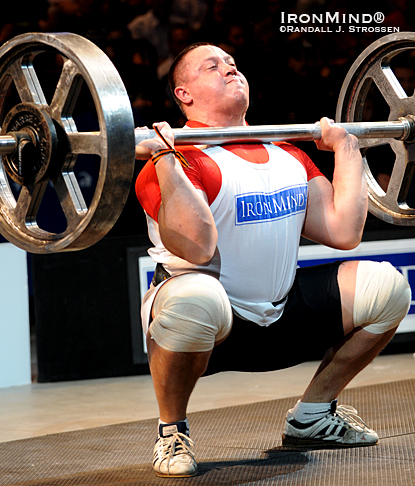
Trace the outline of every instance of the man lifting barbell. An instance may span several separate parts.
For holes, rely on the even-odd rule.
[[[174,135],[167,123],[155,124],[159,134],[136,145],[136,158],[149,160],[139,175],[136,184],[136,194],[146,213],[150,238],[155,246],[149,251],[157,266],[153,282],[143,301],[142,318],[147,338],[150,366],[160,413],[159,433],[154,450],[153,468],[158,476],[183,477],[198,474],[186,414],[188,400],[199,377],[226,370],[261,371],[280,369],[309,360],[323,358],[321,364],[302,397],[287,414],[283,434],[283,445],[295,447],[351,447],[377,444],[378,436],[358,416],[353,407],[337,406],[337,397],[350,381],[375,358],[390,340],[409,308],[411,298],[409,284],[388,262],[350,261],[296,269],[300,235],[329,247],[346,250],[356,247],[361,239],[367,211],[367,191],[357,139],[323,117],[318,149],[334,151],[335,166],[332,184],[325,178],[304,152],[286,143],[235,143],[225,146],[184,146],[179,153],[174,150]],[[196,44],[184,50],[175,60],[170,73],[172,91],[191,127],[208,126],[217,127],[244,126],[249,96],[248,83],[227,53],[211,44]]]
[[[154,137],[154,130],[134,130],[133,117],[130,101],[118,72],[105,53],[89,40],[72,33],[27,33],[15,37],[0,47],[0,233],[15,245],[31,253],[50,253],[85,249],[103,238],[116,222],[125,204],[133,177],[135,148],[142,140]],[[410,193],[415,135],[415,108],[413,97],[407,96],[389,65],[394,56],[415,46],[415,33],[401,32],[386,36],[370,45],[354,62],[344,81],[337,104],[336,119],[343,128],[358,138],[363,157],[368,193],[368,210],[387,223],[401,225],[415,225],[415,210]],[[213,127],[174,129],[175,145],[194,143],[220,144],[250,139],[263,142],[319,140],[322,136],[319,124]],[[379,186],[366,159],[366,152],[388,143],[395,154],[395,162],[386,192]],[[79,157],[94,157],[99,173],[92,200],[86,203],[74,168]],[[67,228],[54,231],[38,219],[39,208],[43,206],[46,186],[51,182],[56,192],[57,212],[63,212]],[[374,82],[390,109],[388,121],[363,122],[363,107],[367,100],[369,86]],[[49,63],[35,61],[45,55],[60,60],[61,70],[59,78],[44,91],[37,68]],[[92,111],[96,111],[97,130],[81,130],[76,121],[77,106],[84,110],[84,95],[90,96]],[[13,188],[17,184],[18,197]]]
[[[323,361],[300,401],[287,414],[282,443],[290,446],[341,447],[376,444],[378,436],[363,423],[354,409],[335,405],[340,392],[380,351],[391,338],[408,309],[411,296],[407,281],[387,263],[363,262],[340,262],[325,266],[296,269],[300,235],[334,248],[349,249],[360,243],[367,207],[380,218],[393,224],[414,225],[415,209],[405,204],[415,135],[414,105],[388,67],[395,54],[414,47],[414,33],[393,34],[375,42],[358,57],[344,81],[335,118],[348,126],[334,125],[325,117],[318,125],[271,127],[272,137],[245,125],[248,97],[248,83],[225,52],[212,45],[193,46],[173,63],[172,89],[191,125],[206,128],[173,130],[165,123],[156,124],[159,135],[150,130],[133,130],[133,119],[127,93],[115,68],[101,50],[88,40],[74,34],[28,33],[18,36],[0,47],[0,77],[3,95],[0,101],[0,232],[25,251],[37,253],[78,250],[92,245],[106,234],[122,210],[133,173],[135,140],[137,158],[151,159],[138,176],[136,192],[147,214],[150,236],[155,246],[150,251],[157,265],[154,281],[142,304],[143,324],[148,333],[150,365],[160,412],[159,436],[155,448],[154,468],[159,476],[189,476],[197,473],[186,417],[187,404],[198,377],[224,370],[257,371],[274,370],[319,357]],[[373,184],[373,178],[365,163],[367,192],[356,138],[351,133],[358,137],[364,161],[366,149],[388,142],[396,154],[391,180],[386,193]],[[279,140],[283,132],[300,139],[317,140],[319,149],[335,151],[334,177],[331,184],[304,153],[287,143],[267,143]],[[47,232],[37,224],[37,214],[47,182],[52,180],[68,224],[62,233]],[[77,156],[92,154],[100,159],[97,189],[89,206],[85,203],[73,170]],[[49,105],[32,61],[37,55],[52,52],[62,56],[62,71]],[[72,116],[83,82],[92,95],[98,119],[99,131],[79,131]],[[389,122],[362,123],[362,108],[371,82],[375,83],[390,108]],[[188,137],[199,145],[182,148],[184,155],[172,148]],[[18,103],[10,109],[7,95],[14,86]],[[12,193],[8,177],[22,187],[18,198]],[[230,145],[222,147],[214,145],[216,137]],[[205,132],[200,138],[192,138],[191,132]],[[235,142],[243,137],[258,143]]]

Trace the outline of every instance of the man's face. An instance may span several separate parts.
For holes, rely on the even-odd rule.
[[[234,59],[228,54],[221,49],[215,46],[201,46],[187,53],[185,60],[184,84],[192,100],[192,103],[206,110],[218,110],[223,113],[230,111],[234,111],[238,113],[245,113],[248,107],[249,101],[249,87],[246,78],[236,68]]]

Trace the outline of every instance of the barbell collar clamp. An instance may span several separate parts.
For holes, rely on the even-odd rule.
[[[404,124],[405,125],[404,130],[402,137],[398,139],[407,143],[413,143],[415,140],[415,116],[413,115],[407,115],[404,117],[399,118]]]
[[[34,140],[27,130],[22,130],[20,131],[12,131],[4,135],[0,136],[0,155],[12,155],[16,153],[19,149],[24,147],[28,143],[34,144]]]

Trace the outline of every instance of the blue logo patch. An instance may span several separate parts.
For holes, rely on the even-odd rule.
[[[297,213],[305,212],[307,200],[307,184],[288,187],[270,194],[260,193],[252,193],[236,196],[236,225],[275,220],[284,218]]]

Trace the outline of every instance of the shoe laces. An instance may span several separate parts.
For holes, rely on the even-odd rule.
[[[335,414],[349,425],[356,430],[367,431],[371,430],[358,414],[357,410],[351,406],[345,405],[338,405]]]
[[[157,441],[157,449],[158,455],[161,460],[167,460],[167,468],[169,466],[171,459],[179,454],[189,454],[194,460],[194,453],[190,448],[196,444],[187,435],[177,432],[165,437],[160,436]]]

